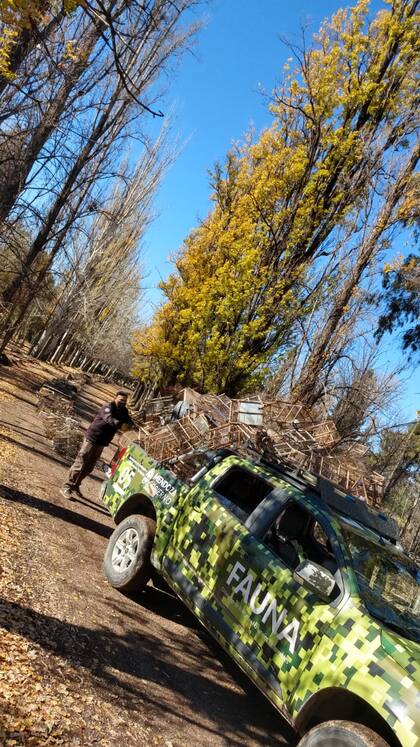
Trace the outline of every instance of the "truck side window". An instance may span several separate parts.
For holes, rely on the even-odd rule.
[[[310,515],[302,508],[292,501],[290,501],[271,525],[262,541],[270,548],[270,550],[274,553],[290,568],[294,570],[307,555],[303,552],[302,540],[307,535],[310,523]]]
[[[222,501],[225,506],[238,516],[241,520],[245,520],[261,501],[273,490],[273,486],[249,471],[237,467],[233,467],[217,481],[213,486],[214,491],[220,496],[228,500],[226,502]]]
[[[338,566],[331,548],[328,537],[321,525],[314,518],[310,513],[293,501],[290,501],[269,528],[262,541],[290,568],[294,570],[301,561],[307,559],[317,563],[327,569],[334,575],[338,571]]]

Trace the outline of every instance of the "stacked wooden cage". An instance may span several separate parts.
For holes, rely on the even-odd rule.
[[[79,450],[83,439],[83,431],[74,413],[74,397],[76,388],[64,379],[56,379],[41,387],[38,393],[37,409],[42,422],[46,436],[51,442],[53,449],[70,459],[74,458]]]
[[[229,398],[225,395],[202,395],[191,389],[184,389],[180,396],[185,406],[181,408],[168,398],[155,398],[145,405],[143,422],[139,430],[139,441],[147,453],[158,461],[170,464],[172,470],[185,477],[198,466],[197,453],[224,448],[229,448],[246,456],[257,453],[269,460],[295,468],[301,468],[325,477],[361,499],[375,505],[380,502],[383,479],[379,474],[369,472],[364,462],[366,447],[357,443],[343,444],[333,421],[315,422],[303,405],[280,400],[266,401],[259,397],[238,400]],[[183,413],[178,419],[174,418],[175,411]]]

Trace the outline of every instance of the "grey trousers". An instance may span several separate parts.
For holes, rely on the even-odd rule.
[[[70,467],[68,478],[64,486],[71,489],[78,488],[84,478],[92,472],[95,467],[96,462],[100,456],[105,446],[99,446],[93,444],[85,438],[83,439],[82,445],[71,468]]]

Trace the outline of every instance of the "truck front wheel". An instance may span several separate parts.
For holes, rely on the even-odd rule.
[[[381,737],[370,729],[357,723],[346,721],[328,721],[317,726],[310,730],[299,742],[297,747],[388,747],[388,743],[384,741]]]
[[[138,591],[144,588],[150,578],[152,570],[150,556],[156,529],[156,522],[148,517],[140,515],[131,515],[121,522],[110,537],[104,559],[103,568],[106,578],[113,587],[123,591]]]

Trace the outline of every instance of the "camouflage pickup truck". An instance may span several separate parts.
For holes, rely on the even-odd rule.
[[[414,747],[420,744],[420,569],[400,550],[396,523],[324,480],[224,451],[206,455],[207,463],[188,481],[181,481],[169,469],[150,458],[135,442],[116,454],[109,479],[103,484],[102,497],[117,525],[109,541],[104,560],[104,572],[111,585],[120,590],[142,589],[153,575],[160,574],[210,632],[296,730],[300,738],[299,747]]]

